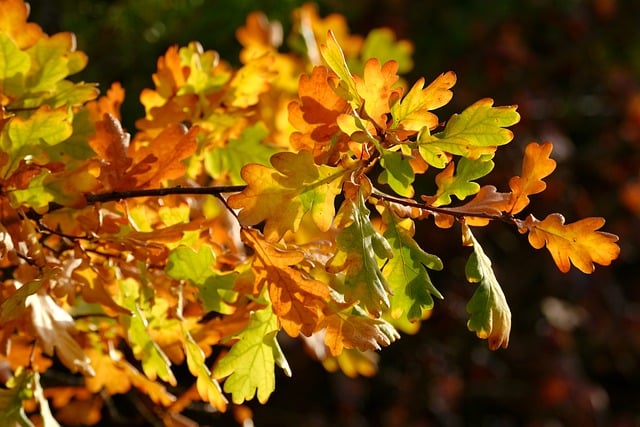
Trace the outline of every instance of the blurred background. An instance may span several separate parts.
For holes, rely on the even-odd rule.
[[[437,229],[428,221],[418,227],[417,238],[446,262],[444,271],[431,274],[434,283],[445,296],[416,335],[405,337],[379,354],[379,372],[371,378],[349,378],[341,373],[327,374],[321,365],[307,356],[298,342],[282,343],[294,374],[293,379],[278,376],[276,390],[266,406],[250,402],[256,426],[545,426],[640,426],[640,174],[640,2],[629,0],[469,0],[455,1],[379,0],[317,0],[321,16],[336,12],[345,15],[353,33],[365,35],[373,28],[387,27],[414,44],[414,69],[405,77],[410,83],[423,75],[427,81],[450,69],[459,76],[448,112],[457,112],[483,96],[494,98],[497,105],[517,104],[523,120],[513,128],[516,140],[499,154],[490,183],[505,183],[519,171],[523,147],[530,141],[552,141],[558,166],[545,193],[534,198],[529,210],[541,218],[552,212],[562,212],[569,222],[591,215],[607,218],[606,231],[620,235],[622,253],[610,268],[598,268],[594,274],[559,273],[547,252],[533,250],[517,231],[499,224],[478,230],[477,237],[490,257],[514,315],[509,348],[492,352],[466,328],[465,305],[473,290],[463,277],[466,255],[455,232]],[[68,30],[77,34],[78,48],[89,55],[89,66],[75,78],[99,83],[104,90],[114,81],[120,81],[127,91],[122,120],[129,129],[144,113],[136,97],[142,88],[151,87],[157,59],[171,45],[197,40],[207,49],[217,50],[223,59],[236,64],[240,46],[233,35],[251,10],[260,10],[290,29],[292,10],[305,2],[300,0],[230,1],[204,0],[31,0],[31,18],[49,33]],[[105,412],[105,425],[147,425],[136,412],[126,413],[135,397],[124,395],[111,415]],[[211,414],[196,406],[187,414],[207,426],[237,425],[231,414]]]

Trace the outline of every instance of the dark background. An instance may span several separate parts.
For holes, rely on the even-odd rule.
[[[523,120],[513,128],[516,138],[497,158],[491,182],[499,185],[518,172],[525,143],[552,140],[558,166],[545,193],[535,197],[529,211],[541,218],[552,212],[562,212],[569,222],[588,216],[607,217],[606,230],[620,235],[622,253],[610,268],[599,267],[593,275],[559,273],[547,252],[534,250],[515,230],[499,224],[478,230],[477,236],[491,259],[514,315],[509,348],[492,352],[466,328],[465,304],[474,288],[465,282],[463,265],[468,254],[460,245],[458,232],[437,229],[430,223],[420,224],[417,235],[425,249],[442,257],[446,269],[431,276],[446,300],[436,302],[434,313],[416,336],[407,336],[381,352],[379,373],[375,377],[351,379],[341,374],[327,374],[318,363],[308,358],[295,341],[282,344],[294,374],[293,379],[278,377],[276,389],[266,407],[251,401],[256,426],[640,426],[640,296],[638,255],[640,199],[633,191],[640,175],[640,2],[617,0],[498,0],[432,1],[398,0],[327,0],[318,2],[322,17],[333,11],[347,16],[352,32],[364,35],[372,28],[386,26],[415,43],[414,69],[406,78],[411,82],[422,75],[429,81],[443,71],[454,70],[458,76],[450,111],[459,111],[481,97],[492,97],[498,105],[517,104]],[[105,89],[113,81],[121,81],[128,94],[123,110],[125,126],[132,130],[135,119],[144,115],[136,97],[142,88],[151,86],[157,58],[171,45],[197,40],[229,62],[236,62],[240,47],[233,34],[251,10],[262,10],[289,29],[291,10],[303,3],[298,0],[247,1],[167,0],[32,0],[32,19],[50,33],[63,30],[77,33],[78,47],[89,55],[89,67],[76,78],[99,83]],[[188,414],[204,425],[236,425],[230,415],[211,415],[194,408]],[[127,425],[145,425],[136,414],[127,415]],[[120,400],[122,413],[128,408],[126,396]]]

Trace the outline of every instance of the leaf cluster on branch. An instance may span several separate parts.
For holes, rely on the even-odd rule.
[[[414,333],[442,296],[428,272],[444,268],[436,247],[422,247],[415,235],[415,221],[432,221],[442,229],[456,226],[467,256],[466,278],[478,287],[468,303],[468,327],[494,349],[508,346],[512,315],[490,260],[471,230],[499,220],[527,235],[534,249],[547,248],[560,271],[593,272],[594,264],[607,265],[618,256],[617,236],[601,231],[603,218],[588,218],[567,224],[559,212],[542,219],[522,214],[532,196],[546,190],[545,178],[555,170],[551,142],[528,144],[520,175],[509,180],[507,192],[477,182],[492,172],[496,150],[514,139],[509,127],[520,121],[515,106],[494,106],[492,99],[482,99],[445,120],[433,112],[451,101],[456,74],[446,71],[427,84],[424,78],[410,85],[398,74],[411,68],[412,45],[381,28],[364,38],[350,34],[342,16],[320,17],[311,5],[296,10],[290,51],[278,45],[279,25],[254,12],[238,32],[241,65],[235,68],[196,42],[170,49],[158,60],[153,87],[139,94],[146,113],[131,136],[119,122],[124,90],[117,82],[101,97],[96,85],[67,79],[88,64],[71,33],[45,34],[38,25],[28,22],[28,7],[20,0],[1,0],[0,5],[0,259],[3,280],[0,290],[0,360],[6,383],[0,394],[0,417],[9,424],[32,425],[25,408],[37,408],[45,426],[56,426],[49,399],[59,420],[74,416],[87,425],[97,422],[106,398],[135,388],[148,397],[160,419],[177,420],[192,400],[205,401],[220,412],[255,397],[264,404],[275,388],[275,364],[288,375],[293,374],[278,340],[279,334],[301,339],[329,370],[339,366],[349,375],[375,372],[372,353],[400,338],[400,332]],[[55,358],[83,380],[73,385],[42,388],[41,381]],[[191,384],[179,383],[172,368],[185,363],[194,380]],[[436,170],[432,194],[418,194],[428,177],[427,170]]]

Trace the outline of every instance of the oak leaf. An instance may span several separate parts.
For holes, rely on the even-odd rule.
[[[508,211],[512,214],[516,214],[522,211],[529,203],[529,195],[540,193],[546,189],[546,184],[542,179],[549,175],[555,170],[556,162],[549,157],[553,147],[551,143],[547,142],[541,145],[533,142],[526,146],[523,162],[521,177],[517,176],[510,179],[509,184],[512,191],[511,200],[511,207]]]
[[[387,129],[387,115],[390,111],[390,107],[400,98],[403,89],[394,86],[398,81],[399,77],[397,74],[398,65],[396,61],[388,61],[382,66],[377,58],[373,58],[366,61],[363,78],[356,76],[354,78],[357,93],[362,99],[364,103],[364,110],[369,118],[376,123],[379,128],[383,129]]]
[[[397,319],[403,317],[412,322],[422,319],[425,311],[431,309],[434,303],[432,295],[442,300],[443,297],[433,284],[426,269],[441,270],[443,266],[442,261],[436,256],[423,251],[413,237],[416,229],[412,219],[400,219],[390,209],[384,209],[382,213],[386,229],[383,235],[389,243],[394,256],[384,265],[383,271],[392,292],[390,299],[390,314],[392,318]]]
[[[249,324],[234,337],[238,340],[232,346],[230,351],[219,360],[213,370],[214,377],[219,379],[226,378],[223,388],[225,392],[232,394],[232,400],[236,405],[251,399],[257,394],[259,403],[266,403],[269,397],[275,388],[275,380],[274,365],[278,364],[283,370],[287,376],[291,376],[291,371],[278,342],[276,336],[278,329],[278,319],[269,306],[251,313]]]
[[[486,98],[478,101],[465,109],[462,113],[451,116],[443,131],[432,134],[424,127],[418,136],[418,145],[420,153],[425,160],[434,167],[443,168],[448,162],[448,154],[463,156],[474,160],[485,154],[493,154],[498,146],[506,144],[512,140],[514,134],[506,128],[518,122],[520,117],[516,110],[516,106],[502,106],[494,107],[492,99]]]
[[[370,313],[376,317],[388,309],[390,304],[389,299],[390,288],[378,264],[378,259],[387,259],[394,256],[388,241],[372,226],[369,216],[370,213],[365,204],[362,194],[358,192],[356,201],[346,200],[343,204],[338,214],[336,226],[342,228],[336,239],[337,245],[337,251],[327,264],[327,270],[331,273],[345,272],[343,293],[347,303],[359,302]]]
[[[326,310],[327,303],[329,299],[329,288],[325,283],[314,279],[298,267],[304,260],[303,252],[293,249],[282,249],[268,242],[256,231],[247,229],[242,232],[244,242],[255,250],[255,257],[252,267],[256,275],[255,279],[258,286],[263,285],[267,286],[273,310],[278,317],[283,328],[290,336],[297,337],[300,333],[309,336],[317,330]]]
[[[312,152],[317,164],[325,164],[337,160],[341,152],[345,152],[349,149],[346,145],[349,139],[346,135],[342,135],[336,119],[348,110],[348,102],[338,95],[329,84],[329,80],[333,75],[323,66],[316,66],[309,75],[304,74],[300,77],[298,91],[299,100],[291,102],[288,107],[289,119],[296,131],[291,134],[290,139],[292,147],[296,150],[306,150]]]
[[[28,296],[26,302],[27,306],[31,308],[31,320],[45,353],[52,356],[55,347],[56,354],[63,364],[73,372],[81,372],[87,375],[93,375],[94,371],[90,360],[81,347],[71,334],[76,325],[73,318],[48,295],[39,293]]]
[[[29,6],[21,0],[2,0],[0,3],[0,28],[12,38],[21,50],[25,50],[37,43],[41,39],[46,36],[39,25],[27,21],[29,13]]]
[[[570,224],[565,224],[565,219],[560,213],[553,213],[541,221],[531,215],[517,225],[521,233],[529,233],[528,238],[530,243],[534,248],[539,249],[546,246],[560,271],[565,273],[569,271],[572,264],[584,273],[591,274],[595,268],[594,263],[602,265],[609,265],[620,254],[620,247],[615,243],[619,240],[617,236],[606,232],[598,231],[604,224],[605,220],[599,217],[593,217],[585,218]]]
[[[489,259],[467,225],[463,224],[462,228],[464,245],[473,247],[473,251],[466,264],[465,269],[467,280],[471,283],[477,283],[478,287],[467,304],[466,308],[470,315],[467,323],[469,330],[475,331],[477,336],[482,339],[488,339],[489,348],[493,350],[508,346],[511,327],[511,312],[501,287],[497,280]]]
[[[424,89],[425,78],[420,78],[400,101],[391,106],[391,112],[393,120],[391,127],[393,129],[401,129],[413,132],[418,132],[423,128],[434,129],[439,123],[438,117],[430,111],[441,107],[449,102],[453,95],[451,89],[456,81],[456,74],[450,71],[439,76]]]
[[[324,319],[321,326],[324,327],[324,342],[333,357],[341,354],[344,349],[357,349],[361,351],[374,350],[380,350],[382,346],[387,346],[400,337],[392,326],[382,319],[375,319],[368,316],[361,310],[354,308],[342,312],[334,313]]]
[[[345,170],[324,165],[317,166],[314,162],[312,154],[306,150],[298,153],[282,152],[271,157],[272,168],[257,164],[248,164],[242,170],[242,176],[248,185],[241,193],[230,196],[228,200],[229,207],[241,209],[237,216],[243,225],[253,225],[265,221],[264,233],[267,240],[276,242],[288,231],[296,232],[304,215],[310,215],[319,230],[328,230],[335,214],[334,199],[341,190],[341,181]]]

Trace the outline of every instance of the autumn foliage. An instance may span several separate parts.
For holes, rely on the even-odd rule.
[[[382,29],[363,38],[350,34],[341,16],[320,17],[311,5],[297,10],[293,37],[299,38],[299,50],[284,51],[277,43],[277,24],[254,12],[236,34],[242,45],[239,67],[234,67],[197,43],[170,48],[158,61],[153,87],[139,94],[145,112],[132,135],[121,125],[119,109],[125,92],[117,82],[101,96],[96,85],[67,79],[87,66],[87,57],[77,50],[71,33],[48,35],[28,19],[28,7],[20,0],[1,0],[0,5],[0,250],[3,278],[0,290],[0,362],[5,386],[0,392],[0,418],[11,424],[30,425],[38,417],[48,427],[72,415],[88,425],[98,422],[104,398],[136,388],[147,396],[167,423],[177,423],[189,402],[200,399],[220,411],[254,398],[265,404],[274,389],[276,365],[288,375],[294,375],[277,340],[284,334],[301,339],[323,364],[366,373],[374,370],[367,355],[416,330],[443,296],[428,274],[445,266],[434,247],[420,247],[415,238],[415,221],[426,221],[451,231],[466,256],[465,278],[477,288],[467,305],[469,329],[495,349],[508,346],[512,315],[489,258],[472,231],[497,220],[527,236],[534,249],[546,248],[562,273],[574,267],[589,275],[597,264],[608,265],[620,254],[616,236],[602,231],[604,218],[587,218],[567,223],[559,212],[540,219],[524,213],[532,197],[546,189],[544,179],[555,170],[551,142],[531,142],[525,150],[520,175],[494,185],[477,183],[492,172],[495,152],[514,139],[509,127],[520,121],[516,106],[495,106],[492,99],[481,99],[451,117],[439,117],[434,111],[450,102],[457,75],[451,72],[410,84],[398,74],[411,68],[411,44]],[[42,388],[39,376],[58,361],[82,379],[79,385]],[[193,377],[192,384],[179,384],[173,368],[184,364]]]

